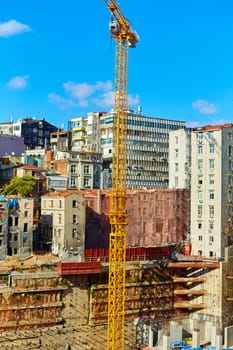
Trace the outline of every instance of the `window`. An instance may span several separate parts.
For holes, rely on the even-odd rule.
[[[203,200],[203,191],[198,191],[198,198],[199,202],[201,200]]]
[[[178,187],[178,176],[176,176],[175,179],[175,187]]]
[[[49,202],[50,206],[51,209],[53,206],[53,200],[50,200],[50,204]]]
[[[29,215],[28,211],[24,211],[24,217],[28,217]]]
[[[17,217],[15,217],[15,226],[18,226],[19,222],[19,218]]]
[[[198,185],[202,185],[203,181],[202,176],[198,176]]]
[[[179,172],[177,171],[179,170],[178,163],[175,163],[175,172]]]
[[[209,229],[212,230],[214,229],[214,223],[215,222],[211,221],[209,223]]]
[[[71,174],[77,173],[76,172],[76,165],[75,164],[71,164]]]
[[[210,190],[209,193],[209,197],[212,201],[215,197],[215,195],[214,190]]]
[[[214,137],[214,132],[213,131],[209,131],[208,133],[208,137],[211,139],[215,138]]]
[[[3,231],[2,229],[3,227],[4,226],[0,225],[0,233],[4,232]]]
[[[60,212],[58,215],[58,224],[61,224],[62,222],[62,214]]]
[[[209,183],[210,185],[214,185],[215,181],[214,175],[209,175]]]
[[[178,149],[175,149],[175,158],[178,158],[179,152],[178,154]]]
[[[78,201],[77,200],[73,200],[72,207],[74,208],[78,208]]]
[[[13,224],[12,219],[12,218],[13,217],[9,216],[8,221],[8,225],[11,226],[12,226],[12,222]]]
[[[210,159],[209,162],[209,167],[210,169],[214,169],[215,167],[215,160],[214,159]]]
[[[202,140],[203,138],[203,133],[201,132],[202,133],[198,133],[197,136],[198,140]]]
[[[73,215],[73,222],[74,224],[78,223],[78,216],[77,215]]]
[[[198,216],[199,218],[202,217],[202,206],[198,206]]]
[[[204,160],[200,159],[198,161],[198,167],[199,171],[201,169],[203,169],[203,161]]]
[[[209,240],[210,242],[214,242],[214,236],[209,236]]]
[[[213,154],[214,152],[215,154],[215,145],[213,144],[209,144],[209,153]]]
[[[89,165],[84,165],[84,174],[89,174],[90,173],[90,169]]]
[[[213,218],[214,216],[214,206],[209,206],[209,214],[210,218]]]
[[[202,229],[202,223],[200,221],[198,224],[198,229]]]
[[[202,241],[203,239],[202,235],[199,235],[198,238],[199,241]]]
[[[71,187],[76,187],[76,179],[72,177],[71,178]]]
[[[202,256],[202,250],[198,250],[198,255],[201,256]]]
[[[84,187],[89,187],[90,185],[90,183],[89,178],[85,177],[84,178]]]
[[[213,257],[214,255],[213,251],[210,251],[209,253],[209,257]]]
[[[203,152],[203,146],[202,145],[198,145],[198,154],[202,154]]]
[[[24,223],[24,227],[23,231],[24,233],[28,232],[28,223]]]

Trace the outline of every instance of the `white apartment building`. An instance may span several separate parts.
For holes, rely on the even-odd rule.
[[[70,120],[71,134],[72,132],[71,141],[71,150],[74,151],[86,151],[87,149],[87,119],[86,117],[78,116],[80,117],[73,118]]]
[[[191,181],[190,175],[191,155],[191,129],[181,129],[177,130],[169,132],[169,188],[178,188],[182,189],[183,188],[190,189]]]
[[[55,192],[41,197],[42,237],[44,247],[51,246],[52,255],[53,254],[61,257],[67,254],[71,257],[77,255],[77,259],[84,260],[85,234],[85,220],[86,216],[85,199],[76,191],[71,191],[67,190],[62,192]]]
[[[191,231],[192,253],[208,257],[223,257],[225,247],[233,243],[232,229],[233,217],[232,203],[233,197],[233,123],[220,126],[208,126],[193,130],[191,136],[191,212]]]

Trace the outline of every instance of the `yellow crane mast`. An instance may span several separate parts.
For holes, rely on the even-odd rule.
[[[108,294],[108,327],[107,350],[124,350],[124,320],[125,288],[126,252],[126,227],[127,223],[126,202],[127,197],[126,184],[126,125],[128,106],[128,47],[135,47],[139,39],[137,34],[132,30],[130,22],[125,18],[115,0],[105,0],[106,4],[112,15],[110,26],[111,38],[116,39],[115,69],[114,92],[114,113],[113,136],[112,173],[112,185],[110,201],[110,220],[111,228],[109,248],[109,271]]]

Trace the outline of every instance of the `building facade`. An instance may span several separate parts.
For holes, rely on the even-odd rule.
[[[190,171],[191,161],[191,129],[181,129],[169,132],[169,188],[181,189],[185,188],[190,190],[191,182],[191,175]]]
[[[33,230],[33,216],[34,202],[32,198],[23,198],[12,196],[11,197],[7,196],[8,197],[0,197],[0,260],[3,260],[10,256],[13,256],[19,258],[26,258],[32,255]]]
[[[185,122],[143,116],[140,109],[139,114],[129,110],[127,117],[127,188],[151,188],[155,187],[168,188],[168,162],[169,140],[169,131],[181,129],[185,127]],[[87,117],[82,117],[71,119],[72,143],[72,150],[82,151],[93,151],[102,154],[103,164],[102,170],[103,188],[108,189],[111,187],[111,175],[113,143],[113,126],[114,114],[112,110],[111,112],[89,113]]]
[[[233,212],[232,208],[233,194],[233,123],[220,126],[208,126],[193,130],[191,137],[191,175],[191,227],[192,249],[194,254],[210,257],[223,257],[224,253],[225,247],[233,243]]]
[[[85,234],[85,218],[86,216],[85,199],[75,191],[64,191],[62,192],[56,192],[42,196],[41,207],[42,229],[42,238],[43,248],[49,248],[53,254],[60,257],[65,256],[77,256],[80,260],[84,260]]]

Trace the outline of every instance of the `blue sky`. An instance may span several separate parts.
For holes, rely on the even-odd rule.
[[[109,38],[109,21],[110,15],[104,0],[81,1],[77,0],[3,0],[1,4],[0,23],[0,121],[16,120],[23,117],[43,118],[59,127],[67,127],[68,119],[80,115],[85,115],[89,111],[108,111],[112,106],[115,46],[115,41]],[[233,0],[169,0],[165,1],[157,0],[140,1],[136,0],[118,0],[121,10],[130,21],[140,37],[140,41],[136,49],[129,49],[129,106],[135,110],[141,105],[144,115],[170,119],[185,120],[191,126],[232,122],[233,110],[233,28],[232,20],[233,8]]]

